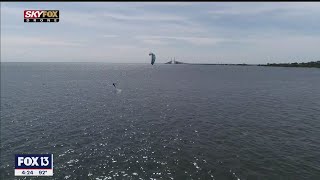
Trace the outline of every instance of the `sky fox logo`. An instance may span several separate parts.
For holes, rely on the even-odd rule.
[[[59,22],[59,10],[25,10],[24,13],[24,22]]]

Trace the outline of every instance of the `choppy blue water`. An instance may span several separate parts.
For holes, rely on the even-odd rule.
[[[14,176],[14,154],[29,153],[54,153],[54,179],[194,179],[303,179],[320,179],[320,70],[312,68],[290,68],[242,66],[168,65],[86,63],[1,63],[1,179],[20,179]],[[117,83],[117,91],[112,85],[113,81]]]

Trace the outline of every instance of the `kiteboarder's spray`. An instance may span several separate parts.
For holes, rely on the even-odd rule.
[[[113,83],[114,88],[115,86],[115,91],[114,92],[118,94],[119,94],[123,91],[122,90],[117,88],[115,83]]]
[[[116,89],[116,93],[119,94],[123,91],[120,89]]]

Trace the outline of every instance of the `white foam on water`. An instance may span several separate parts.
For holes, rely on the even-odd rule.
[[[112,177],[110,176],[100,176],[95,179],[97,180],[103,180],[112,179]],[[99,179],[99,177],[100,177],[100,178]]]
[[[76,159],[73,159],[69,161],[68,160],[67,164],[74,163],[76,163],[80,160]]]
[[[209,170],[208,173],[213,180],[215,180],[213,175],[211,174],[211,170]]]
[[[195,161],[193,164],[197,169],[201,169],[200,168]]]
[[[231,169],[230,168],[230,173],[232,173],[232,175],[236,178],[238,179],[236,180],[241,180],[236,174],[234,171],[233,173]]]
[[[113,91],[117,94],[121,94],[122,90],[123,89],[119,89],[117,88]]]
[[[61,157],[65,155],[65,153],[61,154],[58,156]]]

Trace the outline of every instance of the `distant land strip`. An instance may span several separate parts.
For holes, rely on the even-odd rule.
[[[305,62],[300,63],[294,62],[296,63],[277,63],[279,64],[273,63],[269,63],[265,65],[258,65],[261,66],[266,66],[281,67],[311,67],[309,68],[313,67],[320,68],[320,61],[310,61],[312,62],[303,63]]]
[[[300,63],[294,62],[296,63],[276,63],[258,64],[244,64],[246,63],[238,64],[223,64],[211,63],[213,64],[207,63],[186,63],[178,61],[173,62],[171,61],[168,62],[164,64],[179,64],[196,65],[221,65],[238,66],[264,66],[281,67],[301,67],[320,68],[320,61],[313,61],[305,63],[304,62]]]

